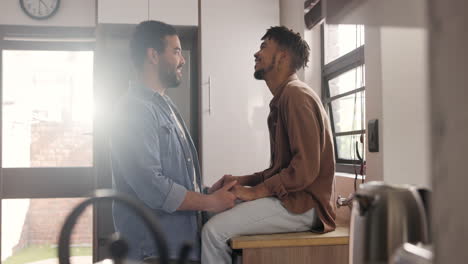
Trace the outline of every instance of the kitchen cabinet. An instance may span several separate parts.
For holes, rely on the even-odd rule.
[[[198,24],[198,0],[98,0],[98,23],[123,24],[136,24],[148,19],[161,21],[175,25],[188,25],[192,26]]]
[[[116,24],[137,24],[144,20],[148,20],[148,0],[98,0],[98,17],[97,19],[99,24],[107,23]]]
[[[254,70],[254,54],[260,47],[262,37],[268,28],[279,24],[279,0],[239,0],[235,1],[227,0],[201,0],[200,5],[201,74],[200,99],[201,139],[201,156],[202,172],[205,185],[210,185],[224,174],[243,175],[268,168],[270,155],[267,116],[269,112],[269,103],[272,97],[264,81],[255,80],[253,76]]]
[[[198,25],[198,0],[149,0],[149,15],[150,19],[154,20],[158,20],[175,25],[189,25],[193,26]]]

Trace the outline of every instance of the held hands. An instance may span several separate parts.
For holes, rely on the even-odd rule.
[[[233,181],[237,181],[239,179],[237,179],[238,177],[230,175],[225,175],[215,183],[208,189],[208,193],[210,193],[210,194],[215,192],[227,184]]]
[[[244,201],[250,201],[262,198],[271,196],[272,195],[264,183],[260,183],[262,184],[259,184],[254,187],[250,188],[239,185],[235,185],[232,189],[232,191],[237,198]]]
[[[232,189],[232,193],[239,199],[245,201],[251,201],[257,199],[256,196],[256,192],[255,194],[254,188],[245,187],[240,185],[235,185]]]
[[[211,207],[209,211],[217,213],[231,208],[234,207],[235,203],[236,197],[231,191],[230,193],[230,189],[237,184],[237,181],[232,181],[225,183],[222,187],[210,195],[211,199]]]
[[[264,183],[259,184],[252,188],[243,186],[238,182],[243,180],[243,177],[228,175],[224,175],[221,179],[216,182],[208,191],[211,195],[213,201],[212,204],[213,206],[211,212],[220,212],[231,208],[235,206],[235,200],[238,199],[245,201],[250,201],[270,196],[272,195]]]

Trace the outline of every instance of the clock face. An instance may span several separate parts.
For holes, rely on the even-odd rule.
[[[50,17],[55,14],[59,7],[60,1],[61,0],[20,0],[20,3],[21,7],[26,14],[32,18],[37,19],[45,19]]]

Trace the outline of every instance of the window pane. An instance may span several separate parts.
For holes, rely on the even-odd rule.
[[[352,90],[360,88],[365,86],[365,66],[363,65],[348,71],[328,81],[329,86],[330,96],[331,97],[348,92]]]
[[[338,99],[331,102],[331,110],[333,115],[333,119],[335,131],[335,133],[346,132],[365,129],[362,123],[365,119],[365,91],[360,92],[352,94]]]
[[[324,41],[325,47],[325,65],[332,61],[342,56],[363,45],[364,45],[364,25],[325,25],[324,35],[325,39]]]
[[[9,264],[39,263],[44,264],[54,264],[58,263],[57,250],[57,241],[63,223],[65,219],[71,211],[84,198],[62,198],[60,199],[12,199],[2,200],[2,225],[1,240],[2,264]],[[71,263],[92,263],[92,206],[89,206],[83,213],[75,225],[71,239]]]
[[[4,50],[2,63],[3,75],[3,150],[3,167],[57,167],[80,166],[92,166],[93,116],[93,51],[38,51]]]
[[[338,157],[339,159],[350,160],[358,160],[358,157],[356,151],[356,142],[358,142],[359,155],[360,154],[362,158],[363,156],[363,144],[360,143],[360,139],[361,135],[352,135],[348,136],[342,136],[336,137],[337,151]],[[364,137],[363,140],[365,140]]]

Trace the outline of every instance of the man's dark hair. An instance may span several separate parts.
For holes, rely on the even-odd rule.
[[[261,40],[270,39],[275,41],[279,46],[281,48],[288,50],[292,57],[292,65],[296,71],[301,68],[306,67],[309,60],[309,53],[310,49],[306,41],[303,40],[299,33],[296,33],[289,29],[283,26],[277,26],[275,27],[271,27],[261,39]]]
[[[149,48],[154,48],[158,53],[163,53],[166,47],[165,37],[170,36],[177,35],[176,29],[172,26],[162,22],[158,21],[145,21],[138,24],[134,31],[132,38],[130,42],[130,52],[131,58],[136,68],[140,69],[142,66],[146,56],[146,50]]]

